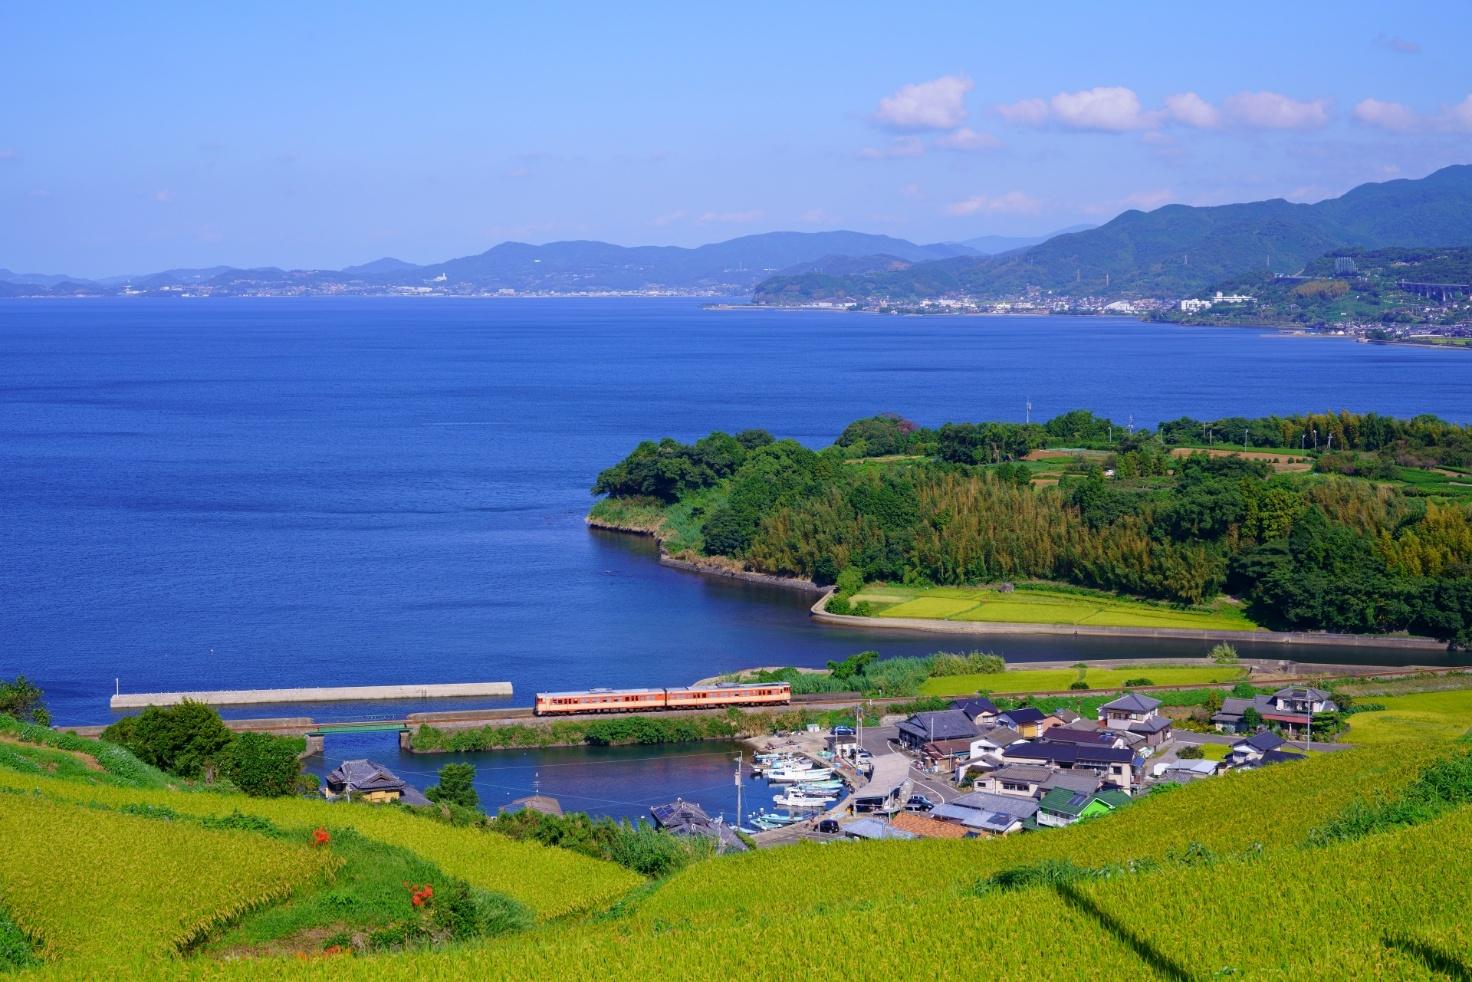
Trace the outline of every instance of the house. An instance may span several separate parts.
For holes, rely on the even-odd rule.
[[[532,811],[547,815],[561,816],[563,811],[558,800],[549,796],[538,794],[516,799],[498,809],[499,814],[510,814],[522,811]]]
[[[1024,738],[1035,739],[1048,729],[1061,724],[1059,719],[1034,707],[1021,707],[997,715],[997,722],[1014,730]]]
[[[898,725],[898,739],[902,745],[911,750],[919,750],[927,743],[964,738],[969,740],[977,736],[978,729],[962,710],[952,709],[917,713]]]
[[[949,772],[955,769],[958,763],[969,759],[972,742],[969,738],[950,739],[927,743],[922,747],[920,753],[932,770],[939,772]]]
[[[1291,751],[1274,750],[1266,752],[1259,758],[1244,765],[1244,769],[1248,769],[1293,761],[1306,759],[1307,755]]]
[[[1185,783],[1215,776],[1223,766],[1221,762],[1203,759],[1178,759],[1157,765],[1156,777],[1159,781],[1171,783]]]
[[[1277,691],[1267,698],[1268,709],[1260,711],[1264,720],[1293,728],[1310,726],[1315,715],[1338,712],[1338,707],[1328,692],[1310,687],[1288,687]]]
[[[1104,746],[1125,747],[1129,744],[1119,730],[1093,727],[1085,728],[1072,725],[1064,725],[1051,728],[1042,735],[1040,739],[1046,742],[1063,742]]]
[[[980,757],[986,754],[998,754],[1008,746],[1024,739],[1017,731],[1004,725],[999,725],[983,731],[971,741],[970,757],[975,758]]]
[[[969,699],[960,699],[952,702],[951,708],[962,712],[974,723],[978,725],[986,725],[991,723],[997,718],[999,711],[991,700],[981,697]]]
[[[1211,716],[1211,721],[1218,732],[1231,733],[1244,732],[1249,728],[1243,719],[1248,709],[1254,709],[1259,715],[1271,711],[1270,697],[1260,696],[1254,698],[1246,698],[1228,697],[1224,699],[1221,708]]]
[[[1083,769],[1096,772],[1109,784],[1129,790],[1137,783],[1136,770],[1143,761],[1130,749],[1044,741],[1028,741],[1011,745],[1003,751],[1002,758],[1010,763],[1027,763],[1063,769]]]
[[[1242,766],[1257,761],[1266,753],[1280,749],[1286,743],[1281,737],[1269,731],[1264,730],[1248,738],[1238,741],[1231,746],[1230,761],[1233,766]]]
[[[890,825],[892,829],[909,833],[917,838],[946,839],[965,838],[971,834],[967,828],[959,823],[940,820],[926,816],[908,812],[902,812],[892,817]]]
[[[867,783],[853,791],[850,800],[855,812],[892,812],[898,810],[904,803],[912,787],[910,776],[911,759],[900,753],[889,753],[875,757]]]
[[[891,839],[912,840],[917,838],[916,834],[894,826],[877,818],[862,818],[842,826],[843,835],[856,839],[876,840]]]
[[[1062,725],[1067,726],[1080,721],[1082,718],[1079,714],[1064,708],[1054,709],[1051,715],[1058,719]]]
[[[1056,788],[1045,793],[1039,803],[1037,822],[1039,826],[1060,827],[1072,824],[1080,820],[1106,814],[1131,801],[1129,794],[1114,789],[1091,793],[1080,793],[1061,788]]]
[[[1010,764],[997,769],[978,779],[974,785],[977,790],[995,794],[1007,795],[1025,798],[1033,798],[1040,795],[1042,784],[1054,775],[1054,770],[1048,767],[1024,764]]]
[[[745,852],[748,847],[735,831],[723,822],[711,819],[698,804],[684,801],[679,798],[672,802],[650,807],[650,813],[657,827],[673,835],[694,838],[705,838],[715,841],[718,853]]]
[[[1159,713],[1160,700],[1137,693],[1131,692],[1101,706],[1098,711],[1098,718],[1109,729],[1128,732],[1142,737],[1145,746],[1152,748],[1168,742],[1172,737],[1171,721]]]
[[[1053,772],[1048,779],[1044,781],[1040,788],[1042,793],[1061,788],[1074,793],[1091,794],[1100,791],[1103,786],[1103,781],[1099,774],[1089,770],[1062,770]]]
[[[935,808],[930,814],[931,818],[958,823],[976,834],[992,836],[1009,834],[1021,829],[1026,822],[1034,818],[1038,810],[1038,803],[1031,799],[980,792],[971,792]]]
[[[367,759],[345,760],[327,775],[323,790],[324,796],[330,800],[341,798],[379,803],[398,802],[413,805],[427,805],[431,803],[421,792],[398,777],[381,764]]]

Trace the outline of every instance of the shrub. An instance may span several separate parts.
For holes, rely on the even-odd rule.
[[[1209,651],[1208,655],[1214,663],[1222,665],[1234,665],[1239,663],[1238,652],[1232,644],[1223,642],[1216,645]]]
[[[948,676],[978,674],[998,674],[1006,670],[1006,664],[1002,656],[980,651],[961,653],[941,651],[931,655],[930,676]]]
[[[294,793],[298,788],[298,780],[301,769],[300,755],[304,749],[304,742],[299,738],[282,737],[258,733],[246,732],[237,735],[220,756],[222,772],[245,794],[257,797],[276,797]]]
[[[1155,684],[1147,677],[1137,677],[1124,680],[1122,687],[1127,688],[1141,686],[1149,686]]]
[[[1181,759],[1202,759],[1204,756],[1204,751],[1202,747],[1198,745],[1187,745],[1180,748],[1177,753],[1177,757]]]
[[[214,709],[204,704],[187,700],[175,706],[146,708],[139,716],[122,718],[103,732],[103,739],[125,746],[144,762],[182,777],[197,778],[218,764],[224,750],[232,743],[233,735]]]
[[[478,808],[479,802],[478,795],[473,785],[475,770],[473,765],[466,763],[449,763],[441,767],[438,772],[439,783],[426,790],[425,795],[432,801],[443,804],[454,805],[470,809]]]
[[[23,675],[19,675],[13,681],[0,681],[0,715],[8,715],[22,722],[31,723],[46,726],[50,725],[50,716],[43,702],[43,692]]]
[[[1089,689],[1089,683],[1082,679],[1077,679],[1069,685],[1070,690],[1085,690]]]

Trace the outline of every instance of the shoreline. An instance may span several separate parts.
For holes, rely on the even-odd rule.
[[[1199,629],[1099,626],[1047,623],[952,621],[930,619],[866,617],[828,613],[826,606],[835,588],[817,586],[813,581],[733,568],[718,561],[673,556],[665,551],[662,537],[654,530],[619,526],[588,516],[584,521],[591,527],[619,533],[652,537],[659,545],[659,564],[686,571],[811,593],[823,593],[808,611],[813,622],[835,626],[939,635],[982,636],[1068,636],[1266,643],[1286,646],[1371,648],[1410,651],[1448,651],[1445,643],[1426,637],[1342,634],[1323,632],[1236,631]]]
[[[913,631],[942,635],[1042,635],[1096,637],[1126,637],[1166,640],[1187,640],[1266,643],[1290,646],[1341,646],[1345,647],[1447,651],[1448,645],[1434,639],[1410,636],[1361,635],[1318,632],[1239,631],[1200,629],[1099,626],[1064,624],[1009,622],[949,621],[932,619],[867,617],[833,614],[825,608],[832,594],[831,589],[810,608],[810,616],[817,622],[838,626],[871,628],[880,630]]]

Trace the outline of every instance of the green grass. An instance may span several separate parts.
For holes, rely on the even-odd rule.
[[[1001,673],[942,676],[928,679],[919,687],[922,695],[965,695],[982,692],[997,694],[1013,694],[1067,690],[1079,676],[1075,669],[1010,669]],[[1085,681],[1091,689],[1120,688],[1126,680],[1146,678],[1154,685],[1201,685],[1235,681],[1246,676],[1245,669],[1233,666],[1160,666],[1140,665],[1121,668],[1090,668],[1085,673]]]
[[[918,588],[877,585],[866,587],[853,600],[870,602],[876,615],[882,617],[1001,623],[1024,623],[1230,631],[1251,631],[1259,628],[1239,607],[1222,600],[1210,606],[1184,608],[1096,591],[1031,585],[1006,593],[984,588],[948,587]]]
[[[1200,745],[1203,753],[1202,759],[1212,761],[1223,761],[1229,756],[1231,750],[1230,745],[1209,743]]]
[[[1413,742],[1418,743],[1456,738],[1472,730],[1472,689],[1457,690],[1384,697],[1363,697],[1367,700],[1385,706],[1384,711],[1368,711],[1351,716],[1348,742],[1358,745],[1380,745]]]

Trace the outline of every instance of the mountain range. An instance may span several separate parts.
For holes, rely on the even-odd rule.
[[[848,274],[818,269],[774,277],[756,287],[754,302],[768,304],[846,301],[867,304],[905,302],[954,295],[978,297],[1018,296],[1032,289],[1078,297],[1179,297],[1253,271],[1294,274],[1312,259],[1336,249],[1472,245],[1472,165],[1454,165],[1417,180],[1398,180],[1360,185],[1341,196],[1311,204],[1295,204],[1282,199],[1208,207],[1168,205],[1147,213],[1130,209],[1098,228],[1057,235],[1038,245],[990,256],[963,256],[913,263],[902,269],[877,267]]]
[[[692,248],[669,246],[626,247],[595,241],[568,241],[537,245],[508,241],[479,254],[420,266],[390,257],[338,270],[288,270],[272,267],[244,269],[226,266],[172,269],[144,275],[87,280],[59,275],[17,274],[0,269],[0,296],[96,294],[193,290],[219,295],[271,293],[376,293],[431,290],[452,293],[480,293],[501,291],[552,293],[665,291],[739,294],[748,292],[759,282],[781,271],[797,272],[846,257],[885,256],[903,265],[982,254],[966,245],[945,243],[919,245],[899,238],[847,231],[823,232],[770,232]],[[871,262],[857,266],[833,268],[851,271],[879,268]]]

